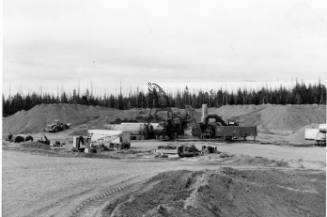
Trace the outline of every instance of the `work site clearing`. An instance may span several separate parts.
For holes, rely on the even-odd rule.
[[[174,139],[158,138],[130,140],[129,149],[108,146],[106,150],[81,152],[67,147],[69,141],[79,141],[80,136],[86,138],[89,130],[108,129],[103,126],[125,122],[141,122],[154,111],[150,109],[119,110],[88,106],[64,104],[38,105],[28,111],[22,111],[3,119],[3,136],[10,134],[23,137],[32,136],[34,140],[17,143],[3,140],[3,175],[2,216],[120,216],[209,216],[326,216],[326,146],[317,146],[315,141],[305,139],[306,129],[326,123],[326,105],[264,105],[224,106],[217,108],[208,108],[208,114],[217,115],[224,121],[234,120],[241,126],[256,126],[257,136],[248,136],[247,140],[230,138],[199,138],[190,136],[191,128],[186,128],[185,134]],[[182,116],[186,113],[194,119],[194,123],[202,121],[201,109],[171,109]],[[45,132],[45,128],[50,128],[49,123],[58,120],[70,127],[55,132]],[[187,157],[178,151],[178,147],[194,147],[198,152]],[[41,143],[36,140],[45,135],[50,144]],[[211,134],[210,128],[202,129],[201,137]],[[85,145],[84,149],[92,148]],[[95,134],[103,131],[94,131]],[[59,145],[54,145],[57,140]]]

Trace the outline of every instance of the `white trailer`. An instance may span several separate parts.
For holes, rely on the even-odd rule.
[[[93,130],[88,130],[89,137],[91,138],[91,146],[100,146],[102,145],[108,148],[119,148],[130,147],[130,134],[127,132],[120,131],[116,130],[111,130],[95,129],[91,129]]]
[[[319,145],[326,145],[326,124],[319,124],[318,127],[306,128],[305,129],[305,140],[310,140],[314,141]]]
[[[148,139],[153,137],[153,133],[164,130],[163,129],[163,127],[158,123],[131,123],[123,122],[125,123],[117,124],[105,124],[104,127],[105,128],[109,130],[116,131],[128,132],[130,135],[132,140],[139,140]]]

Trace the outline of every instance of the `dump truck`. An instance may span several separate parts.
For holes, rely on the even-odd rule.
[[[229,141],[242,139],[246,140],[248,136],[252,136],[255,139],[257,135],[257,126],[239,126],[238,122],[234,120],[228,120],[226,123],[219,115],[215,114],[207,114],[207,107],[205,103],[202,107],[202,115],[201,122],[198,123],[192,126],[192,135],[201,139],[221,139]]]

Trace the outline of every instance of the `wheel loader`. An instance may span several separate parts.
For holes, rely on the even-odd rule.
[[[67,122],[66,124],[61,122],[57,120],[55,120],[55,121],[47,125],[45,129],[43,130],[46,132],[54,133],[68,129],[70,126],[69,122],[68,124]]]

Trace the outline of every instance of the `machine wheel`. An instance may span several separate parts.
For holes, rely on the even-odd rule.
[[[205,137],[208,138],[215,138],[215,128],[213,126],[209,125],[206,127],[204,134],[205,132]]]

